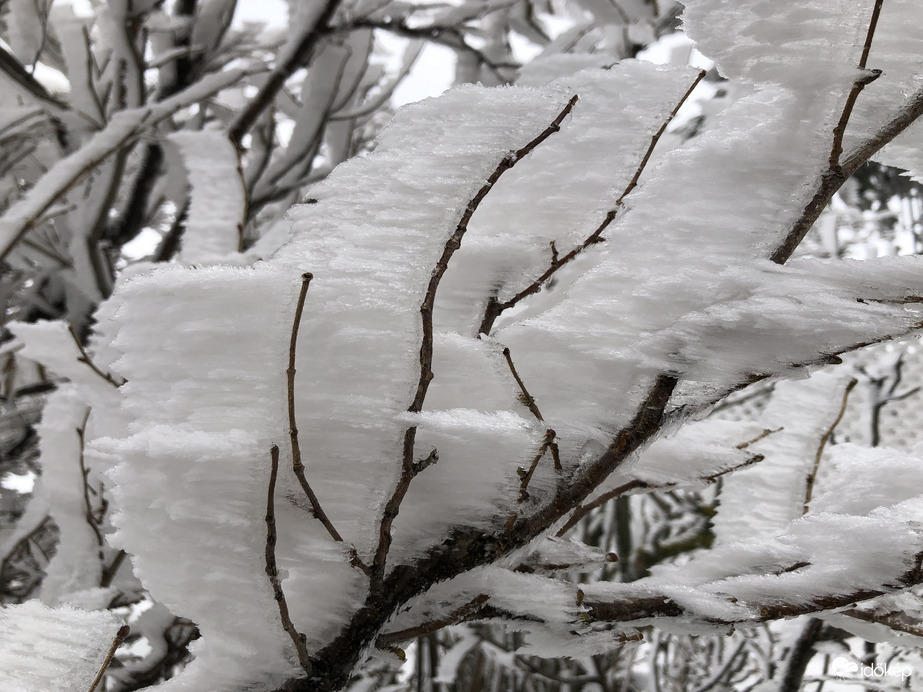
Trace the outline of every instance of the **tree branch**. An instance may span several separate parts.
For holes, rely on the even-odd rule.
[[[295,393],[296,355],[297,339],[308,289],[314,275],[305,272],[302,276],[302,284],[296,307],[291,333],[289,351],[289,361],[287,371],[287,404],[289,423],[289,434],[291,447],[293,470],[301,486],[311,505],[313,514],[323,525],[334,541],[345,543],[342,537],[336,529],[322,507],[317,496],[305,476],[305,469],[301,456],[295,409]],[[368,574],[368,567],[361,561],[354,547],[350,547],[350,563]]]
[[[123,380],[119,383],[111,373],[105,373],[99,369],[89,356],[79,338],[73,326],[74,325],[68,324],[68,331],[81,354],[77,360],[91,368],[94,372],[105,380],[114,387],[118,388],[125,384],[127,380],[119,378]]]
[[[484,184],[468,202],[454,231],[447,241],[433,271],[420,309],[423,335],[419,354],[420,374],[415,395],[408,408],[408,412],[417,413],[421,411],[433,375],[432,368],[433,346],[433,312],[437,290],[452,257],[459,247],[473,215],[501,176],[553,134],[560,130],[561,123],[570,114],[578,98],[575,94],[548,127],[522,148],[505,156]],[[400,479],[385,506],[379,526],[379,540],[372,566],[372,591],[377,592],[382,586],[386,561],[391,542],[391,527],[415,474],[414,448],[417,428],[412,426],[405,431],[403,443],[402,468]]]
[[[839,120],[833,131],[833,143],[829,159],[829,166],[831,170],[839,168],[843,138],[855,104],[861,92],[865,86],[881,76],[881,70],[866,71],[867,60],[883,3],[883,0],[875,0],[869,25],[858,67],[863,73],[854,81],[853,86],[848,96]]]
[[[443,618],[402,630],[380,634],[376,641],[376,647],[384,649],[404,641],[436,632],[446,627],[471,619],[488,601],[488,595],[481,594]]]
[[[531,284],[508,300],[501,303],[494,297],[489,299],[478,333],[483,334],[490,334],[496,319],[505,311],[515,306],[525,298],[540,291],[546,282],[561,268],[591,246],[603,240],[601,235],[615,219],[625,200],[637,186],[639,180],[651,157],[656,146],[670,123],[705,75],[705,71],[700,71],[695,79],[658,130],[653,136],[640,162],[631,179],[601,223],[581,244],[559,258],[556,246],[552,243],[552,262],[548,269]]]
[[[130,627],[127,625],[123,625],[119,629],[111,645],[103,662],[100,667],[96,676],[87,692],[93,692],[96,690],[112,660],[118,647],[122,644],[130,632]]]
[[[268,577],[274,593],[283,627],[290,637],[296,649],[300,664],[307,675],[313,675],[313,670],[311,660],[306,648],[304,635],[298,632],[290,618],[286,600],[277,568],[275,554],[275,547],[277,538],[274,511],[274,495],[279,463],[279,446],[273,445],[271,449],[271,471],[267,494],[267,507],[265,519],[267,527],[267,534],[265,552],[265,571]]]
[[[819,468],[823,452],[826,445],[844,416],[846,410],[848,398],[852,390],[859,381],[853,377],[848,383],[843,394],[840,408],[834,420],[821,438],[815,456],[812,467],[806,479],[805,496],[802,514],[807,514],[812,497],[814,485]]]

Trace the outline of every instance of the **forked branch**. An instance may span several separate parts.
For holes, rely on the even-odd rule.
[[[80,362],[85,364],[98,375],[107,381],[108,383],[117,388],[125,384],[126,380],[121,378],[120,382],[110,373],[103,372],[93,361],[85,349],[72,325],[68,324],[68,331],[79,351],[81,355],[76,359]]]
[[[864,87],[882,75],[880,70],[867,70],[867,62],[878,21],[884,0],[875,0],[869,25],[858,67],[861,72],[860,76],[855,80],[848,96],[839,120],[833,131],[833,143],[829,159],[829,166],[832,171],[840,167],[840,160],[843,150],[842,145],[845,132],[855,104]]]
[[[472,217],[498,180],[508,171],[549,137],[560,129],[562,123],[572,110],[578,99],[575,94],[548,127],[522,148],[506,155],[500,162],[484,184],[467,203],[455,230],[446,242],[430,278],[420,309],[423,335],[419,354],[420,372],[415,395],[408,408],[408,412],[417,413],[421,411],[432,378],[433,338],[433,312],[437,290],[453,255],[460,246]],[[379,527],[379,540],[372,566],[372,591],[377,592],[382,586],[386,561],[391,542],[391,527],[418,467],[415,457],[416,426],[411,426],[404,432],[401,475],[396,486],[384,508]]]
[[[552,260],[548,269],[528,286],[507,301],[500,302],[494,297],[489,299],[478,333],[483,334],[490,334],[496,319],[505,311],[515,306],[525,298],[540,291],[556,272],[588,248],[602,240],[602,234],[616,218],[626,199],[636,187],[657,145],[670,123],[705,75],[705,71],[701,71],[653,136],[642,158],[631,179],[597,228],[580,244],[561,257],[555,244],[551,242]]]

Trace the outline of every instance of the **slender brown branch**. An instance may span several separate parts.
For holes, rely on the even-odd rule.
[[[858,67],[863,72],[854,82],[845,104],[839,120],[834,129],[833,143],[829,159],[829,165],[831,169],[836,169],[840,164],[843,138],[855,104],[861,92],[865,86],[881,76],[881,70],[866,71],[867,62],[878,21],[884,0],[875,0],[869,25]]]
[[[227,136],[236,147],[240,148],[243,137],[249,132],[261,114],[272,102],[284,85],[286,80],[299,68],[310,62],[318,44],[329,31],[329,24],[340,4],[340,0],[327,0],[326,5],[314,24],[302,37],[298,43],[289,53],[285,60],[276,66],[262,87],[230,125]]]
[[[104,588],[110,586],[114,578],[127,556],[127,554],[125,550],[120,549],[110,565],[103,570],[100,582],[100,586]]]
[[[94,533],[100,550],[100,559],[102,559],[102,547],[104,543],[103,535],[95,516],[89,494],[90,492],[88,481],[89,471],[85,464],[84,449],[85,451],[85,432],[91,409],[87,407],[83,420],[79,426],[75,429],[78,439],[79,444],[78,461],[81,473],[83,494],[85,509],[85,516],[87,523]]]
[[[484,184],[467,203],[455,230],[446,242],[441,255],[432,273],[420,310],[423,333],[419,356],[420,374],[415,395],[408,408],[408,412],[417,413],[421,411],[433,375],[432,368],[433,346],[433,312],[437,290],[453,255],[460,246],[472,217],[498,180],[517,163],[553,134],[559,131],[562,123],[572,110],[578,99],[575,94],[546,129],[519,150],[506,154]],[[387,557],[391,542],[391,528],[415,473],[414,452],[417,426],[410,426],[405,432],[403,442],[402,465],[401,475],[396,486],[384,508],[379,526],[379,539],[372,565],[372,577],[371,591],[377,593],[382,585]]]
[[[303,273],[302,284],[295,311],[291,333],[287,374],[287,403],[289,423],[289,433],[292,457],[293,470],[311,506],[313,515],[320,521],[335,542],[345,542],[323,509],[316,494],[306,478],[304,465],[302,461],[297,427],[295,407],[295,386],[297,339],[309,285],[314,276],[310,273]],[[350,563],[368,574],[368,567],[361,561],[354,547],[349,547]]]
[[[842,611],[842,614],[852,618],[882,625],[891,629],[917,637],[923,638],[923,628],[901,622],[893,617],[904,613],[887,613],[881,614],[866,611],[856,608]]]
[[[98,375],[117,388],[121,387],[127,381],[121,377],[121,382],[117,381],[115,377],[110,373],[106,373],[99,369],[90,357],[80,340],[73,326],[68,323],[68,331],[81,354],[77,361],[85,364],[89,367]]]
[[[485,594],[481,594],[455,610],[445,617],[410,628],[381,634],[376,641],[376,647],[381,648],[386,648],[407,640],[433,633],[444,628],[471,618],[481,607],[487,603],[489,597]]]
[[[781,427],[774,429],[765,429],[758,435],[751,439],[741,443],[735,446],[736,449],[741,450],[745,449],[772,434],[782,431],[785,427]]]
[[[293,641],[301,666],[307,675],[313,675],[313,667],[305,643],[304,635],[298,632],[291,620],[276,563],[275,550],[277,538],[274,511],[274,495],[279,463],[279,446],[273,445],[271,449],[271,471],[267,494],[267,507],[265,519],[267,527],[267,534],[265,552],[265,571],[269,579],[279,611],[283,627]]]
[[[913,567],[897,577],[894,583],[874,588],[864,588],[848,593],[836,593],[813,597],[807,600],[799,598],[792,602],[776,601],[764,604],[754,603],[748,605],[754,612],[741,618],[717,622],[710,620],[711,624],[735,625],[739,623],[751,624],[818,613],[840,609],[918,584],[923,578],[920,566],[920,554]],[[627,622],[655,617],[687,617],[694,615],[664,595],[654,594],[614,601],[593,600],[584,602],[590,622]],[[800,567],[794,566],[779,573],[794,571]]]
[[[555,537],[561,537],[589,513],[607,502],[633,490],[641,489],[653,491],[658,490],[666,490],[676,487],[678,483],[670,483],[658,485],[654,485],[639,479],[633,479],[620,486],[604,493],[587,504],[578,506],[572,515],[557,533]],[[714,483],[721,477],[758,463],[764,460],[764,456],[759,454],[749,457],[740,463],[712,474],[696,478],[698,482]],[[762,435],[746,444],[750,444],[774,431],[764,431]]]
[[[601,223],[583,242],[560,258],[556,245],[552,242],[552,261],[548,269],[528,286],[507,301],[501,302],[494,298],[490,298],[486,307],[484,316],[478,330],[478,334],[490,334],[496,320],[504,311],[513,307],[525,298],[540,291],[547,281],[562,267],[592,245],[602,241],[602,234],[616,218],[626,199],[636,187],[657,145],[668,126],[699,83],[705,76],[705,71],[700,71],[692,84],[684,94],[658,130],[652,137],[649,145],[631,179]]]
[[[852,390],[856,385],[859,380],[852,378],[847,384],[843,394],[840,408],[836,417],[830,426],[822,436],[816,452],[811,470],[806,479],[805,497],[803,505],[803,515],[808,512],[813,492],[815,482],[824,449],[836,428],[842,420],[846,410],[848,398]]]
[[[124,641],[130,632],[130,627],[126,625],[121,626],[112,642],[105,658],[98,671],[96,676],[87,692],[94,692],[103,678],[106,671],[111,663],[117,649]]]
[[[530,464],[528,470],[518,467],[517,472],[521,480],[519,492],[519,501],[524,502],[530,497],[527,488],[540,460],[554,443],[554,439],[556,434],[554,430],[547,429],[542,444]],[[555,464],[560,464],[559,458]]]
[[[544,419],[534,399],[530,394],[517,371],[511,357],[510,349],[505,347],[502,352],[512,375],[520,389],[521,393],[520,400],[530,411],[538,421],[544,422]]]
[[[638,479],[634,479],[630,481],[602,494],[589,503],[577,507],[567,521],[555,535],[559,538],[572,528],[582,519],[593,510],[601,506],[607,502],[632,490],[639,489],[645,489],[651,486],[646,482]]]

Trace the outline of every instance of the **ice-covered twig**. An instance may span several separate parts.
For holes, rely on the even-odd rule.
[[[359,19],[349,25],[350,30],[369,28],[384,31],[410,39],[421,39],[442,45],[473,56],[503,82],[507,82],[510,78],[509,74],[503,74],[502,70],[517,70],[522,66],[515,63],[501,63],[491,59],[482,51],[468,43],[460,29],[456,26],[430,26],[413,27],[400,20],[377,20]]]
[[[543,442],[538,452],[533,459],[528,470],[519,469],[521,481],[520,492],[520,501],[525,501],[528,497],[527,486],[540,460],[546,451],[551,451],[555,470],[559,472],[562,470],[559,448],[555,440],[556,435],[555,431],[549,428],[546,432]],[[505,347],[502,352],[513,377],[520,389],[520,399],[540,423],[545,421],[534,399],[529,392],[516,369],[511,356],[510,349]]]
[[[301,666],[308,675],[313,674],[313,669],[303,636],[295,627],[291,620],[276,563],[275,548],[277,538],[274,511],[274,495],[279,463],[279,446],[273,445],[271,449],[271,471],[267,494],[267,506],[265,520],[267,527],[267,532],[265,552],[265,571],[270,581],[279,610],[281,620],[284,628],[291,638],[296,649]]]
[[[556,537],[561,537],[589,513],[609,501],[634,490],[645,490],[649,491],[666,490],[676,487],[676,483],[657,485],[638,479],[634,479],[602,494],[587,504],[578,506],[572,515],[557,533]],[[724,476],[763,461],[764,456],[758,454],[750,457],[740,463],[712,474],[697,478],[699,482],[713,483]],[[742,444],[748,445],[774,431],[766,431],[757,438]],[[737,449],[743,449],[739,445]]]
[[[521,401],[535,417],[539,421],[544,422],[544,419],[534,399],[529,393],[517,371],[511,357],[510,349],[505,347],[502,352],[512,375],[520,389],[521,393]]]
[[[291,333],[287,374],[287,403],[289,422],[289,434],[291,447],[293,470],[301,486],[311,505],[313,514],[323,525],[335,542],[345,542],[336,529],[323,509],[316,494],[306,478],[304,465],[301,456],[295,409],[295,367],[297,339],[308,289],[313,276],[310,272],[302,275],[302,284],[296,306]],[[358,556],[357,552],[351,546],[350,559],[352,564],[368,574],[368,569]]]
[[[840,408],[834,420],[822,436],[819,443],[812,466],[806,480],[805,496],[802,514],[806,514],[808,512],[813,492],[815,482],[823,452],[826,445],[844,416],[846,409],[849,395],[858,382],[856,378],[852,378],[845,387]]]
[[[622,207],[627,196],[636,188],[640,178],[648,163],[656,146],[672,120],[705,75],[705,71],[701,71],[653,136],[633,176],[603,220],[591,234],[579,245],[560,257],[556,245],[551,243],[552,260],[548,269],[528,286],[506,301],[500,302],[494,297],[489,298],[478,332],[482,334],[490,334],[496,319],[505,311],[515,306],[525,298],[538,292],[557,271],[589,247],[602,241],[601,235],[611,224]]]
[[[785,263],[826,208],[833,195],[844,183],[851,176],[875,154],[923,115],[923,89],[919,89],[907,100],[904,105],[884,126],[841,159],[840,165],[836,168],[827,171],[819,177],[815,194],[806,206],[801,215],[791,226],[784,240],[769,258],[780,265]]]
[[[89,471],[86,466],[84,453],[85,445],[85,435],[86,427],[91,411],[89,407],[86,410],[82,423],[76,428],[79,444],[79,450],[78,459],[81,472],[86,521],[92,530],[95,536],[100,549],[100,560],[102,560],[102,547],[104,543],[103,535],[93,509],[90,497],[89,478]]]
[[[903,611],[882,613],[864,610],[857,608],[853,608],[844,611],[840,614],[856,619],[882,625],[896,631],[911,635],[916,637],[923,638],[923,628],[905,623],[899,620],[897,616],[904,615]]]
[[[403,630],[381,634],[376,641],[376,647],[381,648],[387,648],[401,642],[436,632],[444,628],[472,618],[488,602],[489,598],[487,594],[481,594],[453,611],[445,617]]]
[[[73,326],[68,324],[68,331],[81,354],[77,361],[85,364],[89,367],[97,374],[116,388],[120,387],[127,381],[123,379],[120,383],[111,373],[104,373],[92,360],[82,344]]]
[[[423,335],[419,354],[420,372],[415,395],[408,408],[408,412],[417,413],[421,411],[432,378],[433,340],[433,313],[437,290],[452,257],[459,247],[473,215],[501,176],[558,130],[579,99],[575,94],[548,127],[522,148],[503,157],[492,174],[468,202],[454,231],[446,242],[430,278],[420,309]],[[417,427],[411,426],[405,432],[403,442],[402,467],[401,475],[395,488],[385,505],[379,525],[379,539],[372,565],[372,591],[378,591],[382,586],[386,561],[391,542],[391,527],[415,474],[416,463],[414,459]]]
[[[923,579],[920,561],[923,555],[917,555],[914,565],[895,579],[875,587],[864,587],[852,591],[832,593],[807,599],[796,595],[791,601],[776,596],[764,603],[749,603],[749,613],[722,619],[708,618],[710,624],[751,624],[835,610],[891,593],[919,584]],[[582,604],[586,608],[589,622],[627,622],[657,617],[682,617],[695,619],[696,615],[666,595],[653,593],[640,596],[608,601],[596,598],[587,598]],[[800,562],[773,573],[780,575],[797,571],[809,564]]]
[[[93,692],[96,690],[112,660],[118,647],[122,644],[130,632],[130,627],[124,624],[118,631],[94,680],[88,690],[88,692]]]
[[[751,439],[736,445],[735,448],[741,450],[745,449],[768,436],[775,433],[782,431],[784,427],[780,427],[775,429],[765,429],[758,435]]]
[[[527,490],[528,485],[541,459],[549,449],[557,450],[557,446],[554,441],[556,433],[551,429],[547,429],[543,442],[535,456],[533,458],[528,469],[516,468],[521,480],[519,492],[519,501],[524,502],[529,498],[529,494]],[[559,455],[556,451],[552,451],[556,470],[560,470],[560,460]]]
[[[866,67],[875,31],[883,4],[883,0],[875,0],[869,25],[858,67],[861,73],[854,82],[848,96],[839,120],[833,131],[833,142],[829,158],[829,170],[836,170],[840,165],[840,159],[843,151],[842,144],[846,129],[855,104],[864,87],[882,75],[880,70],[867,70]]]

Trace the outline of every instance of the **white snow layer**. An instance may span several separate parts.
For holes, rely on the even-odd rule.
[[[67,606],[51,609],[34,600],[17,605],[8,605],[0,609],[0,688],[7,692],[46,692],[53,690],[64,692],[85,692],[90,687],[121,624],[114,615],[104,610],[90,612]]]
[[[271,259],[252,268],[160,269],[125,282],[103,310],[99,329],[113,338],[105,362],[129,380],[119,391],[127,421],[112,426],[88,450],[114,469],[116,544],[128,550],[153,597],[201,627],[194,664],[160,690],[229,689],[273,683],[298,670],[264,571],[266,487],[271,443],[283,448],[277,503],[278,555],[293,619],[314,650],[336,632],[361,598],[364,581],[309,513],[288,467],[285,373],[294,302],[304,270],[314,273],[298,338],[296,402],[306,474],[334,525],[366,560],[375,550],[380,509],[398,479],[404,431],[418,426],[417,460],[437,449],[440,460],[416,478],[396,521],[389,565],[399,564],[438,542],[452,524],[483,525],[517,507],[518,473],[536,454],[548,424],[557,431],[566,467],[572,467],[589,440],[600,446],[633,415],[651,376],[668,369],[692,384],[681,403],[708,404],[701,393],[780,373],[846,347],[909,330],[920,318],[911,296],[921,296],[923,282],[916,257],[862,263],[808,262],[781,268],[765,261],[800,213],[827,163],[831,125],[854,77],[855,40],[846,44],[846,69],[806,34],[780,45],[781,57],[756,59],[732,31],[700,29],[704,49],[741,78],[772,82],[727,109],[708,132],[653,164],[599,242],[555,275],[556,281],[501,317],[489,338],[477,340],[481,310],[492,295],[509,299],[551,265],[551,240],[562,255],[586,239],[633,178],[652,137],[692,81],[691,71],[624,63],[608,71],[580,72],[544,89],[465,87],[401,110],[369,155],[351,159],[310,192],[317,202],[294,210],[294,238]],[[802,598],[856,586],[844,564],[856,559],[861,583],[871,585],[898,572],[920,539],[910,525],[916,500],[861,516],[809,515],[755,545],[727,547],[699,565],[699,577],[666,568],[655,579],[702,611],[741,613],[716,594],[737,592],[741,599]],[[547,128],[575,92],[581,100],[557,133],[502,178],[475,218],[437,296],[433,389],[422,414],[406,414],[420,380],[421,305],[436,264],[470,200],[503,160]],[[811,3],[807,18],[783,4],[749,1],[746,7],[780,21],[754,21],[754,42],[770,53],[779,32],[804,20],[807,32],[829,19],[843,36],[861,37],[861,21],[844,3]],[[502,351],[505,345],[545,421],[528,412]],[[540,498],[556,479],[545,457],[529,487]],[[41,213],[43,190],[33,191],[13,216]],[[786,566],[810,560],[811,568],[767,576],[766,565]],[[490,578],[509,609],[541,607],[522,603]],[[734,14],[715,0],[701,0],[711,18]],[[828,537],[850,534],[849,549],[836,553]],[[14,223],[0,227],[1,240],[18,233]],[[567,601],[548,597],[548,617]]]
[[[211,130],[195,131],[186,130],[172,133],[168,139],[178,147],[185,168],[190,189],[190,201],[180,255],[181,260],[188,263],[204,263],[217,261],[240,250],[240,240],[246,217],[247,201],[237,150],[224,132]]]

